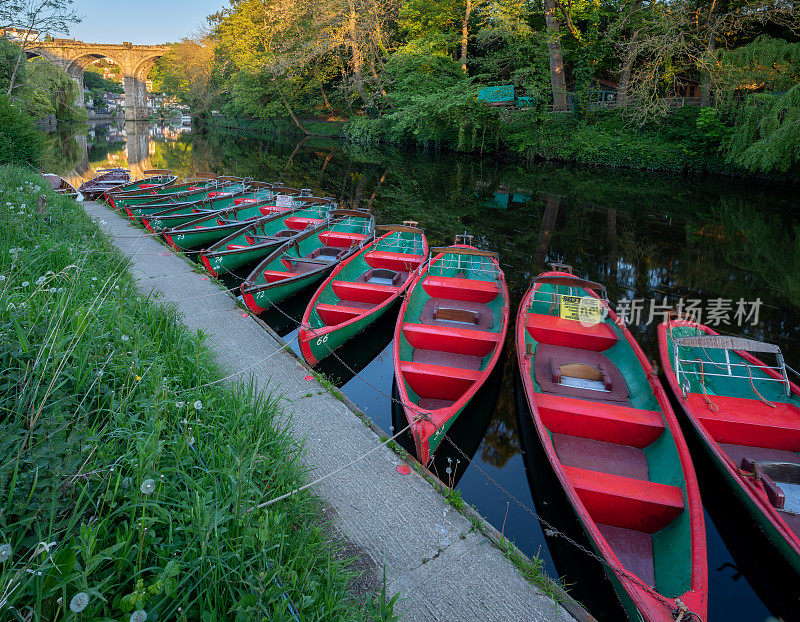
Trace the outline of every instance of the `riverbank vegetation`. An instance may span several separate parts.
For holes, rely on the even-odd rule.
[[[165,88],[188,102],[201,122],[215,111],[222,117],[278,124],[284,118],[300,133],[315,133],[307,124],[321,119],[342,121],[342,135],[351,140],[415,143],[475,152],[506,150],[537,158],[654,168],[719,170],[797,175],[796,142],[800,113],[795,92],[800,79],[800,8],[774,0],[754,0],[648,3],[631,0],[585,3],[545,0],[542,4],[491,0],[330,0],[319,2],[276,0],[234,0],[211,18],[207,35],[180,43],[160,63]]]
[[[293,489],[307,477],[299,461],[301,447],[288,433],[280,399],[240,384],[228,389],[200,334],[188,334],[172,310],[139,294],[125,260],[75,202],[50,190],[39,176],[19,168],[0,166],[0,216],[5,224],[0,249],[0,439],[3,458],[0,465],[0,583],[3,587],[1,610],[18,619],[36,617],[50,619],[306,619],[329,620],[380,619],[380,604],[360,603],[346,591],[353,575],[339,556],[318,502],[308,494],[297,494],[266,510],[251,511],[256,504]]]

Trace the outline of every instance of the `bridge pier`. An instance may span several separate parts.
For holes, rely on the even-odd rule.
[[[147,102],[146,81],[138,77],[126,75],[124,77],[125,103],[125,121],[147,121],[149,117],[147,106]]]

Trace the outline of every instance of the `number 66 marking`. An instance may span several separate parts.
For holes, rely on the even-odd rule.
[[[318,346],[322,344],[327,342],[328,338],[328,335],[325,335],[325,336],[318,339],[316,343]]]

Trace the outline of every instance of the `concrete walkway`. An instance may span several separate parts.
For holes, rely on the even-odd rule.
[[[348,541],[347,554],[356,554],[367,573],[380,582],[385,564],[389,595],[400,592],[402,598],[397,608],[404,620],[426,622],[434,620],[565,621],[574,619],[559,605],[526,581],[501,552],[414,470],[407,476],[397,472],[402,458],[384,446],[360,462],[319,484],[315,491],[326,503],[341,537]],[[85,209],[110,234],[121,251],[132,258],[132,270],[143,293],[160,292],[159,300],[176,306],[189,330],[202,330],[221,364],[244,381],[251,373],[259,385],[282,395],[289,401],[293,434],[305,440],[306,459],[316,477],[329,473],[379,445],[380,439],[357,415],[315,381],[306,380],[308,372],[291,354],[281,351],[281,344],[248,315],[211,279],[204,280],[187,262],[104,205],[86,202]]]

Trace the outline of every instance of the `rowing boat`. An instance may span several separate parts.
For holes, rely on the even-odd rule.
[[[624,611],[631,620],[671,622],[682,612],[685,620],[706,620],[708,585],[703,509],[692,461],[671,406],[644,353],[607,303],[604,286],[575,277],[569,271],[552,271],[536,277],[520,304],[516,326],[516,351],[526,400],[543,449],[598,558],[602,561]]]
[[[95,172],[91,179],[81,184],[78,190],[89,200],[94,200],[103,196],[106,191],[123,185],[130,181],[130,170],[119,168],[112,168],[108,169],[100,169]]]
[[[57,175],[49,173],[42,173],[42,177],[48,182],[53,190],[57,193],[66,195],[78,200],[82,200],[82,195],[71,184],[61,177]]]
[[[181,203],[165,210],[141,217],[141,222],[146,229],[156,232],[166,229],[181,227],[187,223],[203,216],[211,216],[235,206],[237,200],[253,199],[257,201],[269,201],[274,196],[269,188],[262,188],[256,189],[252,183],[248,185],[238,185],[226,187],[218,191],[211,192],[206,200],[187,203]]]
[[[128,206],[132,206],[177,198],[191,193],[213,188],[230,178],[220,178],[214,173],[197,173],[194,177],[181,180],[169,185],[156,188],[142,189],[123,194],[113,193],[107,193],[106,200],[114,209],[122,209]]]
[[[378,226],[377,229],[386,233],[340,264],[317,290],[306,308],[298,335],[298,341],[303,358],[313,366],[349,340],[365,330],[387,312],[406,290],[427,258],[428,246],[424,232],[408,223],[401,225]]]
[[[252,236],[274,236],[285,231],[299,233],[310,226],[314,226],[322,222],[334,205],[331,200],[314,197],[292,197],[291,207],[277,206],[274,196],[264,200],[236,198],[232,206],[209,214],[205,214],[176,228],[164,229],[162,235],[172,247],[178,250],[205,248],[223,239],[232,239],[223,246],[233,245],[235,250],[246,252],[247,248],[262,243]],[[286,225],[276,227],[275,218],[281,216],[291,216]],[[286,237],[279,236],[274,245],[279,245],[286,241]]]
[[[140,220],[152,215],[172,209],[178,209],[194,207],[217,198],[223,198],[235,194],[239,194],[250,188],[257,189],[269,189],[272,185],[259,182],[249,182],[240,178],[220,177],[210,186],[200,186],[175,195],[158,196],[149,201],[142,203],[130,203],[123,206],[126,214],[131,220]]]
[[[360,250],[374,238],[375,223],[372,214],[355,210],[334,210],[327,221],[287,241],[263,260],[250,274],[241,285],[242,296],[249,309],[259,314],[282,300],[319,281],[335,266]]]
[[[683,319],[671,319],[659,325],[658,336],[661,361],[667,381],[707,455],[727,486],[771,544],[797,576],[800,576],[800,388],[789,380],[780,348],[775,345],[738,337],[722,336],[707,326]],[[776,360],[771,365],[763,361],[768,358]]]
[[[501,353],[509,321],[509,297],[504,275],[496,253],[479,250],[469,244],[471,236],[457,236],[455,245],[431,249],[431,259],[414,280],[400,310],[394,333],[393,360],[399,395],[415,444],[418,460],[425,465],[429,462],[445,434],[489,377]]]
[[[171,170],[163,169],[152,169],[143,171],[143,178],[108,189],[104,192],[106,201],[108,201],[108,196],[116,194],[123,195],[135,192],[153,190],[166,187],[172,184],[177,180],[177,176],[173,175]]]

